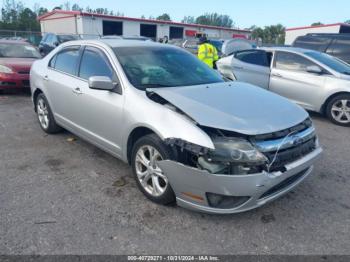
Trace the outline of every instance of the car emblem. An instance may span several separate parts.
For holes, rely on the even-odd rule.
[[[293,138],[293,142],[292,142],[294,146],[296,146],[302,144],[304,142],[303,138],[300,137],[296,135],[291,138]]]

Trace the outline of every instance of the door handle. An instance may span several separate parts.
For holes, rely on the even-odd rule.
[[[45,75],[43,78],[44,81],[48,81],[49,80],[48,75]]]
[[[79,95],[83,94],[83,93],[79,87],[77,87],[71,91],[74,92],[72,93]]]
[[[281,74],[277,73],[273,73],[272,76],[279,78],[283,78],[283,76]]]
[[[241,70],[245,68],[238,66],[237,66],[233,66],[234,69],[238,69]]]

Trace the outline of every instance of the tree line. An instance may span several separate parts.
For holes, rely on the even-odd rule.
[[[1,9],[1,14],[0,29],[24,31],[40,31],[40,24],[37,19],[40,16],[50,11],[46,8],[35,4],[32,9],[25,6],[22,1],[14,0],[3,0],[3,5]],[[263,43],[282,44],[284,43],[285,33],[285,26],[278,24],[264,27],[259,27],[254,25],[249,28],[252,32],[252,38],[261,40]],[[235,26],[234,22],[230,16],[216,13],[207,13],[197,17],[191,16],[185,16],[182,20],[183,23],[216,26],[231,28]],[[68,1],[63,4],[55,7],[54,9],[78,11],[83,11],[93,13],[120,16],[125,16],[122,12],[106,9],[108,8],[90,8],[89,6],[83,7],[76,3],[72,4]],[[150,16],[149,19],[154,19],[168,21],[173,21],[167,12],[156,17]],[[311,24],[314,25],[322,25],[321,21]],[[349,20],[344,23],[350,23],[350,20]],[[144,15],[140,18],[146,18]]]

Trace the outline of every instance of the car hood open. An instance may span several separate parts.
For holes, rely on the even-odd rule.
[[[254,135],[265,134],[278,131],[289,128],[298,124],[306,119],[308,115],[304,109],[282,97],[250,84],[239,82],[226,82],[207,85],[163,88],[148,88],[146,92],[152,92],[157,94],[178,108],[194,120],[200,125],[219,129],[223,130],[232,131],[247,135]]]

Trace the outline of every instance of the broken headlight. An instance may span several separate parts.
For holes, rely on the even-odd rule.
[[[260,152],[248,141],[240,138],[229,138],[222,137],[212,140],[215,146],[215,150],[209,151],[207,155],[207,160],[215,162],[226,162],[246,164],[252,164],[256,165],[263,164],[267,162],[267,158]]]
[[[260,172],[257,167],[265,165],[268,161],[265,155],[264,155],[259,151],[248,141],[244,139],[240,138],[217,137],[212,140],[215,146],[215,150],[211,150],[204,156],[199,158],[198,162],[201,167],[213,173],[241,174],[247,174],[256,172]]]

